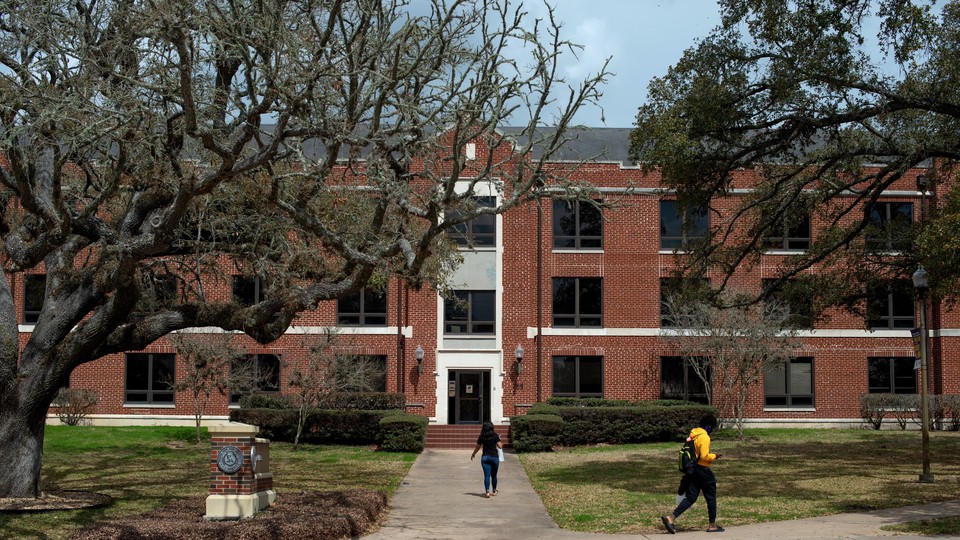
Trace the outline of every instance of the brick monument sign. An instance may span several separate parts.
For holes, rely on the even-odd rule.
[[[208,427],[211,439],[210,470],[211,479],[210,494],[206,500],[206,519],[215,520],[235,519],[252,516],[276,501],[276,494],[273,490],[269,459],[269,440],[257,438],[258,426],[229,422]]]

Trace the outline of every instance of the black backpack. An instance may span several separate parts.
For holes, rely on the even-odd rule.
[[[692,474],[699,460],[699,456],[697,455],[694,441],[696,437],[692,438],[688,438],[679,450],[678,465],[678,471],[684,474]]]

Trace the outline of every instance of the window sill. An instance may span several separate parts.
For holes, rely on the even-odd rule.
[[[579,249],[573,248],[553,248],[551,253],[558,254],[604,254],[604,248],[583,248]]]
[[[765,406],[763,410],[765,412],[804,412],[811,413],[816,411],[815,406],[806,406],[802,407],[790,406]]]
[[[802,255],[807,253],[809,251],[806,249],[777,249],[773,250],[768,250],[764,251],[763,255],[772,255],[777,256],[781,255],[786,256]]]
[[[176,408],[176,404],[163,404],[141,403],[124,403],[122,408],[130,408],[153,409],[172,409]]]

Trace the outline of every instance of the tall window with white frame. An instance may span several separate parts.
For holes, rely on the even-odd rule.
[[[554,249],[573,249],[578,250],[603,249],[603,219],[601,211],[598,206],[587,201],[573,200],[554,200],[552,208],[553,242]]]
[[[280,358],[273,354],[251,354],[232,361],[230,368],[230,403],[234,405],[239,404],[240,398],[246,395],[263,393],[272,394],[279,393],[281,371]]]
[[[127,353],[125,364],[125,390],[124,399],[126,404],[163,405],[172,405],[174,401],[175,367],[175,354],[139,353]]]
[[[233,300],[239,304],[246,307],[252,306],[263,301],[265,297],[266,286],[264,280],[260,277],[253,277],[238,275],[233,276],[232,290]]]
[[[496,323],[496,304],[495,291],[489,290],[459,290],[453,292],[450,298],[444,298],[444,333],[450,335],[456,334],[463,335],[495,335]]]
[[[496,235],[497,231],[496,214],[490,213],[488,214],[480,214],[465,222],[453,225],[448,231],[448,237],[460,246],[472,248],[487,248],[496,246]],[[479,209],[496,207],[496,197],[490,196],[474,196],[473,201]],[[452,220],[460,219],[462,213],[454,210],[447,218]]]
[[[552,363],[553,397],[603,397],[603,356],[553,356]]]
[[[767,366],[764,373],[764,398],[766,407],[777,407],[810,408],[814,407],[814,374],[812,357],[801,357],[792,359],[779,366]]]
[[[603,291],[602,278],[572,277],[553,278],[553,327],[603,327]]]
[[[667,400],[682,400],[705,404],[709,402],[706,387],[703,379],[698,374],[694,364],[701,369],[705,371],[706,379],[711,381],[711,375],[708,362],[702,358],[688,358],[677,356],[661,357],[661,370],[660,398]]]
[[[46,274],[27,274],[23,276],[24,299],[23,304],[23,324],[34,324],[38,322],[42,309],[45,296],[46,278]]]

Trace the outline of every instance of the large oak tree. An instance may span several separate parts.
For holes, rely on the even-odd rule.
[[[579,108],[595,102],[606,72],[568,85],[557,72],[559,55],[577,49],[562,37],[554,19],[531,21],[519,3],[490,0],[135,0],[0,0],[0,233],[4,238],[0,290],[0,448],[6,463],[0,470],[0,497],[31,497],[39,494],[43,431],[49,403],[77,366],[114,353],[140,349],[176,330],[204,326],[244,332],[264,344],[280,337],[298,312],[395,276],[419,284],[442,281],[445,264],[455,259],[443,239],[445,212],[462,222],[480,213],[500,212],[538,197],[544,186],[564,183],[542,167],[568,139],[571,119]],[[45,296],[36,324],[21,344],[13,298],[26,273],[46,274]],[[249,306],[209,295],[212,286],[233,273],[264,278],[265,300]],[[454,189],[463,180],[470,186],[491,181],[503,197],[495,209],[473,205],[470,190]],[[480,137],[498,150],[465,160],[467,143]],[[176,302],[162,296],[166,275],[178,280]],[[509,140],[498,127],[516,125]],[[521,50],[528,60],[513,60]]]
[[[713,224],[713,238],[689,259],[693,271],[719,270],[725,276],[757,262],[770,237],[779,237],[808,216],[821,225],[807,253],[786,259],[781,277],[815,280],[804,270],[818,268],[819,284],[807,283],[808,290],[822,295],[820,304],[843,303],[853,306],[863,297],[862,281],[874,278],[908,277],[920,263],[929,269],[935,292],[948,295],[957,290],[960,257],[955,162],[960,156],[960,3],[899,0],[720,0],[722,24],[691,47],[666,75],[651,82],[648,101],[640,107],[631,143],[632,157],[662,170],[667,187],[674,188],[682,204],[709,209],[713,200],[732,195],[738,204]],[[874,233],[866,208],[888,190],[914,191],[913,168],[932,166],[928,176],[941,202],[950,201],[927,216],[927,226],[915,243],[912,230],[898,247],[900,257],[872,249],[864,239]],[[757,173],[753,186],[743,180],[742,169]]]

